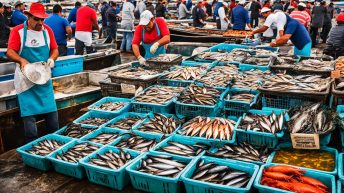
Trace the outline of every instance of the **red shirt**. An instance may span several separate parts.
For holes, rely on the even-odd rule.
[[[149,32],[145,31],[144,38],[144,43],[147,44],[153,44],[164,36],[166,35],[170,35],[170,32],[166,23],[164,19],[162,18],[156,18],[155,21],[152,31]],[[138,45],[141,43],[142,39],[142,34],[143,26],[140,25],[136,27],[136,30],[135,30],[133,39],[132,44],[136,44]],[[160,36],[158,36],[156,28],[156,26],[157,24],[160,31]]]
[[[20,54],[21,51],[23,47],[24,31],[24,24],[20,24],[12,29],[9,39],[8,44],[8,49],[12,49]],[[27,35],[26,46],[29,47],[37,47],[44,46],[45,44],[43,33],[40,32],[42,31],[27,30]],[[43,29],[45,32],[46,30],[48,47],[50,48],[50,50],[59,48],[58,47],[54,36],[54,34],[50,27],[44,24],[43,25]]]
[[[232,8],[236,7],[236,3],[235,2],[231,2],[229,7],[231,8],[229,9],[234,9]]]
[[[310,24],[311,19],[309,14],[305,11],[293,11],[292,13],[291,11],[290,17],[298,21],[303,25],[306,26],[309,22]]]
[[[76,25],[76,31],[92,32],[93,21],[97,21],[97,17],[96,12],[95,10],[87,6],[86,6],[79,8],[77,12]]]

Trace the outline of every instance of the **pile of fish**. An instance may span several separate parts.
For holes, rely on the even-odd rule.
[[[190,80],[194,80],[199,79],[203,72],[204,73],[208,66],[208,64],[206,64],[199,67],[190,67],[180,66],[176,66],[176,68],[163,78],[174,80],[185,80],[183,81]]]
[[[268,71],[262,72],[264,71],[256,70],[252,70],[250,71],[240,72],[235,76],[233,80],[232,87],[237,88],[244,88],[248,89],[257,90],[257,89],[261,83],[261,80],[270,76],[270,72]]]
[[[271,59],[269,58],[264,58],[254,57],[250,57],[248,58],[243,60],[242,63],[254,65],[261,66],[268,66],[270,62]]]
[[[74,124],[74,123],[70,125],[60,134],[62,135],[74,138],[80,138],[94,131],[96,129],[92,128],[86,128],[79,124]]]
[[[222,66],[217,66],[213,68],[208,72],[196,81],[198,81],[202,83],[206,86],[213,87],[225,87],[230,83],[234,76],[238,74],[237,70],[238,70],[237,66],[229,64]]]
[[[275,165],[277,166],[272,166],[268,168],[264,169],[260,184],[276,188],[293,192],[303,193],[307,192],[312,193],[327,193],[332,192],[327,186],[317,179],[304,175],[305,171],[292,166],[282,165]]]
[[[263,49],[248,49],[253,52],[255,57],[262,57],[266,58],[272,55],[274,55],[274,53],[272,51]]]
[[[128,130],[132,129],[132,127],[145,119],[146,118],[144,118],[137,116],[130,116],[125,118],[124,118],[112,124],[107,125],[107,127],[116,128],[118,128],[124,130]]]
[[[154,77],[160,74],[159,73],[158,71],[144,69],[142,68],[124,68],[126,69],[122,69],[114,71],[111,74],[111,76],[120,78],[135,79],[145,79]]]
[[[181,55],[177,54],[161,54],[153,58],[149,59],[149,62],[171,62],[179,58],[180,58]]]
[[[97,154],[97,158],[94,158],[90,159],[88,163],[90,164],[108,168],[113,169],[115,170],[120,168],[133,159],[133,158],[130,153],[125,153],[121,148],[118,153],[114,152],[111,150],[108,151],[103,154]]]
[[[101,133],[95,137],[88,139],[87,141],[98,143],[105,145],[110,143],[120,136],[120,134],[116,133]]]
[[[57,149],[63,145],[65,145],[64,144],[55,140],[43,140],[39,142],[31,147],[31,148],[25,151],[31,154],[39,155],[44,156],[49,154]]]
[[[122,139],[119,143],[115,145],[116,147],[127,148],[134,150],[141,151],[148,151],[152,148],[157,144],[157,141],[154,139],[146,139],[140,136],[133,134],[129,133],[125,135],[129,135],[129,138],[125,139]]]
[[[252,55],[248,52],[248,50],[247,49],[235,48],[237,49],[233,49],[230,53],[230,54],[234,59],[237,62],[241,62],[245,60],[246,59]]]
[[[79,144],[78,144],[64,152],[56,154],[56,158],[67,162],[76,163],[81,159],[85,157],[90,154],[99,149],[99,147],[88,143],[81,143]]]
[[[335,62],[333,61],[324,61],[313,59],[309,59],[307,60],[303,60],[296,65],[295,65],[294,69],[296,70],[300,70],[317,71],[330,71],[334,70],[335,64]]]
[[[147,159],[142,160],[140,167],[139,165],[138,171],[155,175],[160,176],[173,178],[175,177],[186,167],[187,163],[182,162],[175,160],[170,156],[162,155],[147,155]]]
[[[240,101],[250,103],[252,102],[255,96],[254,94],[248,93],[243,93],[237,92],[239,93],[230,93],[226,96],[225,100],[238,101]]]
[[[181,122],[180,120],[175,120],[177,119],[173,117],[175,116],[167,117],[165,115],[157,113],[154,113],[154,117],[149,119],[149,121],[142,124],[138,129],[138,130],[146,132],[158,133],[163,134],[170,134],[172,133],[180,126]]]
[[[192,104],[209,105],[213,106],[218,103],[218,102],[220,98],[220,93],[219,91],[215,89],[210,87],[206,87],[198,86],[194,84],[192,84],[178,97],[178,101],[184,103]]]
[[[234,187],[241,188],[242,188],[246,187],[251,178],[248,173],[234,169],[231,168],[227,166],[218,165],[218,164],[212,162],[206,163],[202,160],[197,163],[197,168],[194,172],[191,178],[191,179],[206,182],[217,184]]]
[[[257,149],[248,143],[244,142],[245,143],[238,143],[238,145],[226,144],[222,147],[218,149],[218,151],[214,153],[208,152],[207,153],[208,156],[210,156],[222,158],[231,159],[250,162],[254,161],[261,162],[265,163],[266,162],[269,155],[269,153],[268,148],[265,147]]]
[[[183,91],[184,88],[180,87],[162,86],[157,85],[157,86],[152,87],[147,90],[144,92],[138,95],[135,99],[136,102],[143,102],[148,103],[161,104],[161,105],[165,104],[171,100]]]
[[[83,120],[82,120],[78,123],[83,124],[90,125],[99,126],[109,121],[109,119],[102,118],[90,117],[92,118],[87,118]]]
[[[100,105],[95,107],[95,109],[97,109],[107,111],[117,111],[119,110],[128,104],[129,103],[121,102],[108,102],[104,103]]]
[[[213,138],[211,139],[227,140],[231,140],[233,135],[234,129],[236,122],[231,120],[217,117],[216,118],[202,117],[198,116],[185,123],[180,130],[176,132],[182,135],[191,136],[204,137],[208,139]]]
[[[279,114],[281,115],[277,115],[274,113],[270,114],[272,115],[266,116],[268,115],[251,114],[247,114],[242,120],[239,126],[239,129],[245,130],[249,130],[259,132],[263,132],[275,134],[278,133],[283,130],[284,121],[284,113]]]
[[[276,75],[269,78],[264,81],[264,83],[261,88],[266,89],[271,91],[290,92],[319,92],[326,91],[327,88],[329,88],[331,82],[331,78],[330,77],[326,78],[322,78],[321,76],[313,75],[303,75],[293,76],[285,74],[276,74]]]
[[[277,56],[273,56],[272,58],[273,62],[273,66],[284,67],[291,67],[295,66],[295,62],[296,64],[298,60],[298,58],[292,55],[279,55]]]
[[[288,122],[288,128],[291,133],[300,133],[321,134],[325,134],[330,132],[335,129],[334,123],[335,117],[335,113],[331,112],[330,110],[326,110],[322,107],[320,103],[309,105],[292,108],[288,112],[290,119]]]
[[[231,54],[227,52],[203,52],[197,55],[198,60],[199,59],[206,60],[215,60],[223,62],[233,62],[235,61]]]
[[[207,150],[210,149],[210,146],[206,144],[201,143],[197,143],[192,145],[188,145],[180,143],[173,141],[168,141],[166,146],[165,146],[160,147],[154,151],[157,151],[174,154],[184,156],[196,156],[200,154],[203,150]]]

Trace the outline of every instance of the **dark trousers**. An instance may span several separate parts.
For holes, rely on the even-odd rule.
[[[220,19],[217,19],[216,22],[217,29],[221,29],[221,23]]]
[[[65,45],[58,45],[58,48],[59,56],[66,56],[67,54],[67,46]]]
[[[38,135],[37,133],[36,118],[35,116],[28,116],[26,117],[22,117],[24,123],[25,135],[26,142],[29,142],[34,140],[37,139]],[[58,114],[57,111],[49,113],[43,115],[45,120],[46,126],[46,130],[50,133],[54,132],[59,129],[59,127]]]
[[[93,46],[85,46],[84,42],[80,41],[81,40],[76,39],[75,46],[75,55],[83,55],[84,53],[84,48],[86,48],[86,53],[88,54],[93,53],[95,52],[92,47]]]
[[[108,33],[109,31],[107,38],[104,43],[108,43],[115,42],[116,40],[117,27],[117,23],[110,25],[109,28]]]
[[[317,46],[316,38],[317,40],[318,32],[318,28],[316,27],[311,27],[310,30],[310,34],[312,42],[312,46],[313,48],[316,44]]]
[[[259,18],[257,17],[255,18],[253,17],[252,16],[251,21],[250,23],[253,28],[257,27],[259,23]]]
[[[327,39],[332,26],[331,24],[326,24],[325,26],[324,24],[321,34],[321,39],[322,39],[325,44]]]

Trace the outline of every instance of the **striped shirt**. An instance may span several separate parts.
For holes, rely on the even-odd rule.
[[[309,24],[311,20],[310,15],[305,11],[293,11],[290,15],[290,17],[300,22],[302,25],[307,26],[307,24]]]

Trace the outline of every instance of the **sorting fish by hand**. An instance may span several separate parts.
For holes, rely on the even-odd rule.
[[[257,162],[261,162],[265,163],[267,161],[268,157],[270,154],[267,147],[257,148],[253,147],[253,146],[246,142],[242,143],[238,143],[238,145],[226,144],[222,147],[218,148],[218,150],[214,153],[208,151],[207,154],[209,156],[222,158],[231,159],[249,162],[255,161]]]
[[[134,116],[130,116],[119,120],[114,123],[106,125],[106,127],[115,128],[123,129],[124,130],[128,130],[132,129],[133,126],[139,123],[145,119],[144,117]]]
[[[103,154],[97,154],[97,158],[94,158],[90,159],[88,163],[90,164],[108,168],[116,170],[122,167],[127,163],[133,159],[133,156],[129,153],[126,152],[121,149],[119,149],[119,152],[114,152],[111,150],[108,151]]]
[[[178,101],[184,103],[192,104],[209,105],[213,106],[219,102],[220,97],[220,93],[219,91],[215,89],[210,87],[206,87],[198,86],[194,84],[192,84],[185,90],[182,93],[178,98]]]
[[[171,62],[181,57],[181,55],[177,54],[161,54],[157,56],[150,59],[149,58],[149,62]]]
[[[111,76],[123,78],[134,79],[145,79],[149,77],[149,78],[154,77],[159,75],[159,72],[157,71],[152,70],[148,70],[141,68],[137,68],[131,67],[133,68],[127,68],[114,71],[111,74]]]
[[[294,69],[296,70],[300,70],[321,71],[330,71],[334,70],[335,66],[335,62],[333,61],[324,61],[313,59],[309,59],[307,60],[303,60],[296,65],[295,65]]]
[[[73,123],[69,125],[68,125],[66,129],[63,130],[63,131],[60,135],[66,136],[74,138],[80,138],[94,131],[96,129],[94,128],[88,128],[83,126],[79,124],[75,124]]]
[[[206,117],[202,117],[198,116],[185,123],[180,130],[176,132],[181,135],[192,136],[204,137],[208,139],[213,138],[211,139],[227,140],[231,140],[233,135],[234,129],[236,122],[232,120],[227,119],[218,117],[214,118]]]
[[[92,138],[86,140],[88,141],[98,143],[105,145],[110,143],[120,136],[120,134],[118,133],[100,133],[100,134]]]
[[[149,119],[149,121],[142,124],[137,130],[146,132],[155,133],[166,134],[170,134],[174,132],[180,125],[181,124],[181,120],[179,120],[173,116],[168,117],[162,114],[158,113],[154,113],[154,117]]]
[[[163,86],[157,85],[153,87],[151,87],[142,93],[137,96],[134,100],[134,101],[139,102],[151,103],[160,104],[162,105],[165,104],[170,101],[179,94],[181,93],[184,88],[180,87]]]
[[[250,93],[243,93],[237,92],[239,93],[230,93],[226,96],[225,100],[240,101],[250,103],[254,100],[255,95]]]
[[[157,151],[174,154],[184,156],[196,156],[200,154],[203,150],[207,150],[210,149],[211,146],[203,143],[197,143],[192,145],[188,145],[174,141],[168,141],[166,146],[162,146],[155,150],[156,151]]]
[[[65,151],[60,152],[56,154],[56,158],[67,162],[77,163],[79,160],[94,152],[94,151],[99,149],[99,147],[88,143],[81,143],[76,145],[64,152]]]
[[[31,148],[25,151],[28,152],[28,153],[37,155],[44,156],[49,154],[59,148],[64,144],[56,140],[43,140],[39,142],[31,147]]]
[[[129,103],[121,102],[107,102],[105,103],[104,103],[100,105],[95,107],[95,109],[107,111],[117,111],[119,110],[128,104]]]
[[[176,66],[174,70],[173,70],[164,77],[163,78],[174,80],[195,80],[199,78],[205,71],[208,67],[210,65],[206,64],[205,64],[198,67],[192,67],[180,66]]]
[[[248,114],[244,116],[238,128],[244,130],[249,130],[259,132],[263,132],[275,134],[280,132],[283,130],[284,122],[285,122],[284,117],[284,113],[279,114],[281,115],[275,115],[277,114],[273,113],[270,115],[250,114]]]
[[[219,165],[215,163],[211,162],[206,163],[203,159],[197,163],[197,168],[194,172],[191,178],[191,179],[206,182],[228,186],[240,188],[242,188],[246,187],[251,178],[251,177],[248,173],[228,167],[228,166]]]
[[[326,110],[319,102],[314,104],[297,107],[290,109],[288,112],[290,119],[288,122],[288,128],[291,133],[299,133],[320,134],[327,134],[335,129],[334,120],[335,122],[335,114],[330,110]]]
[[[141,136],[130,133],[129,133],[125,135],[127,135],[130,137],[121,139],[121,141],[115,145],[117,147],[126,148],[139,151],[148,151],[152,148],[157,144],[157,141],[154,139],[148,139],[141,137]]]
[[[97,118],[93,117],[91,118],[87,118],[83,120],[82,120],[78,123],[83,124],[97,126],[99,126],[107,122],[108,121],[110,120],[103,118]]]
[[[202,83],[206,86],[213,87],[225,87],[230,83],[234,76],[238,74],[238,70],[237,66],[231,64],[227,64],[227,65],[220,66],[216,66],[214,67],[208,72],[196,81],[198,81]]]
[[[142,160],[141,164],[138,169],[138,171],[155,175],[160,176],[173,178],[175,177],[186,167],[187,163],[186,163],[173,159],[173,157],[164,155],[150,155],[148,154],[146,159]]]

